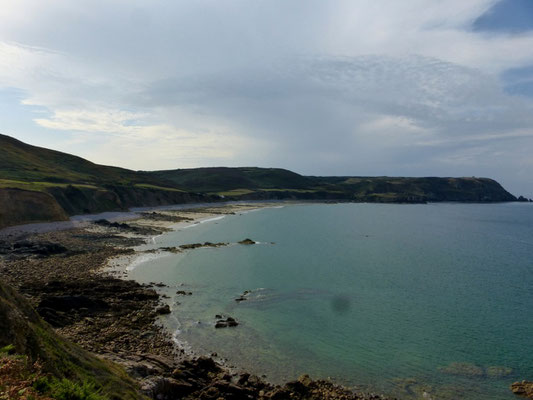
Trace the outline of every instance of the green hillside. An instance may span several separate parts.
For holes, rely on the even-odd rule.
[[[214,192],[229,191],[237,189],[303,189],[308,188],[314,184],[313,180],[288,170],[276,168],[268,168],[246,167],[235,168],[221,167],[186,169],[147,172],[148,175],[160,180],[171,182],[180,187],[195,191],[208,192]]]
[[[509,193],[496,181],[486,178],[444,178],[434,177],[416,178],[394,177],[322,177],[304,176],[285,169],[252,167],[230,168],[223,167],[167,170],[163,171],[137,171],[95,164],[82,158],[56,151],[29,145],[8,136],[0,135],[0,227],[24,223],[66,219],[69,215],[93,213],[115,210],[125,210],[131,207],[154,206],[193,202],[206,202],[226,200],[302,199],[311,200],[337,200],[362,202],[417,203],[432,201],[485,202],[516,201],[515,197]]]
[[[126,169],[98,165],[79,157],[64,153],[39,147],[29,145],[6,135],[0,135],[0,146],[1,150],[0,165],[0,179],[5,179],[13,181],[28,181],[56,183],[74,183],[91,185],[108,183],[113,184],[119,184],[140,183],[144,182],[142,175]]]

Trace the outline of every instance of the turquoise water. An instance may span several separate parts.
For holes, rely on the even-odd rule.
[[[509,203],[488,205],[472,204],[388,205],[370,204],[314,204],[265,209],[208,222],[157,237],[152,247],[169,246],[206,241],[234,243],[248,237],[261,243],[253,246],[235,245],[218,248],[204,248],[162,257],[138,264],[129,274],[140,282],[162,281],[172,286],[169,291],[173,312],[164,322],[178,333],[177,338],[206,353],[215,351],[230,362],[276,381],[291,379],[305,372],[314,377],[331,377],[346,385],[393,394],[402,398],[465,399],[514,399],[508,387],[515,380],[533,378],[533,205]],[[234,316],[241,323],[237,328],[214,329],[215,313]],[[252,291],[247,300],[239,303],[233,300],[246,290]],[[193,296],[175,296],[176,289],[192,290]],[[460,369],[452,363],[468,363]]]

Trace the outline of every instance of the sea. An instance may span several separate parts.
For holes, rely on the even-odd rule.
[[[276,383],[294,379],[305,373],[314,378],[324,378],[360,391],[382,393],[402,399],[514,399],[509,387],[514,380],[533,379],[533,205],[528,203],[470,204],[441,203],[412,205],[343,203],[282,205],[211,218],[156,237],[140,250],[202,242],[226,242],[229,246],[195,249],[181,253],[146,254],[128,267],[130,277],[141,282],[163,282],[172,312],[162,320],[183,348],[201,354],[214,354],[229,365],[243,369]],[[216,329],[217,316],[236,318],[239,326]],[[256,241],[255,245],[237,244],[246,237]]]

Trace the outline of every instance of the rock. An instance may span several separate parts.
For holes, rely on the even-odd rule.
[[[513,370],[510,368],[502,366],[491,366],[486,368],[486,373],[488,377],[493,378],[500,378],[508,376],[512,374]]]
[[[479,378],[485,376],[483,368],[474,364],[470,363],[458,362],[454,362],[445,367],[439,367],[439,370],[444,373],[452,375],[464,376],[471,377],[475,377]]]
[[[171,313],[170,306],[167,304],[164,305],[157,308],[156,309],[156,313],[160,315],[169,314]]]
[[[10,245],[9,243],[5,242],[0,246],[0,254],[9,254],[18,257],[36,256],[40,258],[43,257],[47,257],[53,255],[66,253],[69,250],[61,244],[44,241],[39,241],[21,240]]]
[[[172,399],[185,397],[194,391],[194,386],[187,382],[174,379],[157,376],[158,377],[150,377],[141,381],[141,391],[148,396],[155,399]]]
[[[533,382],[524,380],[520,382],[514,382],[510,387],[512,392],[516,395],[524,397],[528,399],[533,399]]]
[[[223,328],[228,327],[228,326],[227,322],[223,321],[217,321],[215,324],[215,328]]]
[[[251,245],[256,244],[256,242],[248,238],[245,239],[240,241],[237,243],[244,245]]]
[[[37,308],[47,308],[62,311],[80,310],[84,309],[88,311],[96,310],[97,311],[105,310],[109,309],[109,303],[99,299],[94,299],[84,295],[64,295],[62,296],[44,296],[42,300],[39,303]]]
[[[303,375],[298,378],[298,382],[302,383],[305,386],[309,386],[312,382],[312,380],[309,375],[305,374],[306,375]]]
[[[193,249],[204,247],[216,247],[227,246],[227,243],[221,242],[217,243],[205,242],[203,243],[199,243],[187,244],[179,246],[180,248],[184,250]]]
[[[247,290],[245,290],[240,296],[235,299],[236,302],[239,302],[247,300],[247,295],[251,293],[251,291]]]
[[[215,328],[235,327],[239,325],[239,324],[234,318],[230,317],[223,318],[222,316],[218,315],[215,317],[219,319],[215,322]]]
[[[192,295],[192,292],[189,291],[179,290],[175,293],[178,295]]]

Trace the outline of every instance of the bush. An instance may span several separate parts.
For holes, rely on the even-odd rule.
[[[62,380],[53,379],[51,382],[49,381],[45,383],[41,381],[42,388],[45,389],[45,393],[57,400],[108,400],[107,397],[100,394],[101,390],[99,389],[93,384],[89,382],[84,382],[80,384],[74,382],[67,379],[60,379]]]

